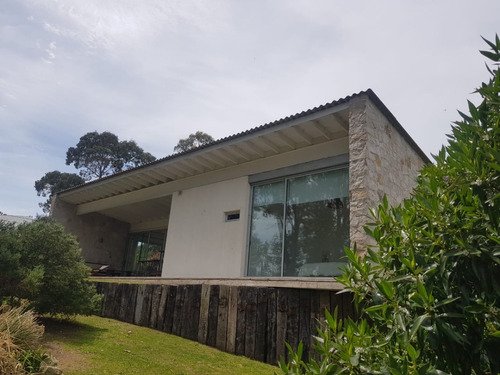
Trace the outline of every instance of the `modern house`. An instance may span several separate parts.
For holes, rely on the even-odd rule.
[[[368,220],[368,209],[376,206],[386,194],[391,203],[399,203],[412,192],[418,172],[429,160],[372,90],[367,90],[205,145],[189,151],[166,157],[149,164],[88,183],[59,193],[54,200],[52,216],[78,237],[86,261],[91,266],[107,265],[121,275],[161,276],[167,278],[322,277],[335,275],[344,263],[343,248],[356,242],[361,252],[370,243],[362,227]]]

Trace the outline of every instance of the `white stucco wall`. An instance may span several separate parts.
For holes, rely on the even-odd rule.
[[[168,230],[162,277],[241,277],[244,273],[248,219],[248,211],[250,195],[250,188],[247,176],[180,191],[173,194],[170,216],[170,224]],[[225,222],[225,212],[240,210],[240,218],[237,222]]]
[[[246,275],[247,240],[250,192],[249,175],[278,169],[347,153],[348,149],[348,137],[267,158],[228,168],[224,170],[207,174],[196,179],[192,184],[203,185],[186,188],[173,193],[164,259],[162,277],[241,277]],[[235,222],[224,222],[224,212],[240,210],[240,220]],[[184,183],[189,186],[189,180]]]

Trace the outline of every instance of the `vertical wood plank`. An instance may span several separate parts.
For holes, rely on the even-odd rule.
[[[228,304],[229,292],[229,287],[226,285],[221,285],[219,289],[219,294],[218,313],[216,339],[216,348],[220,350],[225,350],[226,345],[227,323]]]
[[[126,292],[125,291],[124,296],[128,301],[128,302],[125,306],[124,317],[124,321],[129,323],[133,323],[134,321],[134,317],[136,306],[136,300],[138,288],[139,284],[125,284],[124,283]]]
[[[107,294],[105,310],[105,317],[112,318],[114,318],[114,307],[116,303],[115,296],[116,288],[116,284],[112,283],[108,283],[107,288]]]
[[[318,290],[311,290],[310,293],[311,294],[310,303],[311,308],[310,313],[310,329],[309,346],[310,350],[309,351],[309,355],[319,359],[316,355],[315,351],[313,350],[314,344],[315,346],[316,340],[312,337],[317,335],[317,330],[321,322],[320,291]]]
[[[208,319],[210,300],[210,285],[204,284],[202,287],[201,292],[200,305],[199,320],[198,337],[198,341],[202,344],[206,344],[207,340],[208,328]]]
[[[119,291],[120,299],[118,312],[117,319],[121,321],[125,321],[126,317],[126,313],[127,305],[129,304],[128,297],[128,292],[127,285],[129,284],[119,284],[120,293]]]
[[[299,330],[298,341],[303,343],[303,357],[306,361],[309,357],[312,336],[311,333],[311,291],[308,289],[300,289],[299,292]]]
[[[286,347],[287,318],[288,304],[288,289],[280,288],[277,291],[277,316],[276,339],[276,355],[278,360],[282,358],[286,359],[287,354]]]
[[[166,285],[161,285],[161,291],[160,293],[161,295],[158,307],[158,315],[156,323],[155,329],[159,330],[163,330],[163,327],[165,318],[166,308],[168,293],[168,286]]]
[[[255,356],[255,337],[257,321],[257,292],[258,288],[252,287],[247,287],[247,293],[245,311],[245,356],[254,360]]]
[[[186,310],[186,319],[187,325],[185,329],[185,337],[191,340],[197,340],[198,335],[198,331],[200,310],[201,288],[201,284],[192,285],[188,288],[187,292],[187,299],[185,300]]]
[[[151,312],[149,322],[149,327],[152,328],[156,328],[157,323],[158,319],[158,315],[160,302],[162,290],[162,286],[160,285],[154,285],[152,289],[151,304]]]
[[[180,318],[181,322],[180,327],[180,336],[184,338],[188,338],[189,334],[189,326],[190,322],[188,320],[189,306],[189,299],[191,294],[192,286],[190,285],[187,285],[183,286],[183,294],[182,305],[180,309],[181,313],[181,317]]]
[[[138,323],[138,325],[146,327],[149,325],[149,322],[151,314],[151,310],[152,294],[154,286],[155,285],[147,284],[144,289],[144,294],[143,299],[142,310],[140,315],[140,319]]]
[[[120,309],[122,297],[122,287],[121,289],[122,284],[118,283],[117,283],[115,284],[114,285],[114,298],[113,307],[111,310],[111,315],[110,317],[114,319],[119,320]]]
[[[210,290],[209,307],[208,321],[207,334],[207,338],[206,343],[208,346],[215,347],[216,343],[217,331],[218,307],[219,303],[219,285],[212,285]]]
[[[256,315],[255,338],[255,342],[254,357],[257,361],[265,362],[267,349],[267,315],[268,302],[269,290],[266,288],[259,288],[255,290],[257,295]]]
[[[267,334],[266,341],[267,348],[265,362],[276,366],[277,360],[277,354],[276,350],[277,346],[276,344],[277,338],[277,307],[276,288],[269,288],[268,291],[267,319],[267,328],[266,326]]]
[[[137,289],[136,300],[136,304],[134,314],[134,318],[133,323],[137,325],[139,325],[140,319],[141,321],[141,316],[144,300],[145,289],[146,285],[142,284],[140,284]]]
[[[235,355],[245,355],[245,336],[246,328],[245,330],[246,322],[246,306],[247,288],[242,286],[238,287],[237,306],[237,316],[235,344]]]
[[[299,289],[288,289],[288,307],[287,314],[286,337],[286,341],[292,348],[295,352],[297,350],[299,339],[299,316],[300,298],[300,294]]]
[[[166,307],[165,312],[165,316],[163,326],[163,331],[168,333],[172,333],[173,331],[174,319],[174,315],[176,303],[178,286],[174,285],[169,285],[168,287]]]
[[[181,336],[183,323],[185,316],[183,315],[184,299],[185,295],[186,285],[179,285],[177,289],[177,294],[176,296],[174,309],[173,318],[172,334],[179,336]]]
[[[320,296],[320,291],[318,290],[310,290],[310,330],[312,335],[315,335],[317,331],[316,328],[318,325],[321,319]]]
[[[235,353],[236,339],[237,322],[238,302],[238,289],[236,286],[232,286],[229,288],[228,307],[227,332],[226,351],[230,353]]]

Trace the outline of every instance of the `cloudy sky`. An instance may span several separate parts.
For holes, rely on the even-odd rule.
[[[456,109],[466,109],[466,99],[475,101],[474,88],[488,78],[483,58],[477,51],[486,47],[480,36],[491,39],[499,31],[500,0],[350,0],[84,0],[0,0],[0,211],[13,215],[34,215],[42,212],[38,205],[45,198],[37,197],[33,182],[49,171],[78,172],[65,164],[66,149],[77,144],[80,137],[90,131],[112,131],[122,140],[135,140],[140,147],[158,157],[170,155],[179,139],[199,129],[220,138],[371,88],[375,92],[427,154],[436,153],[445,141],[452,122],[458,119]]]

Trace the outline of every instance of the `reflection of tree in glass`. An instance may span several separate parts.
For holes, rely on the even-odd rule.
[[[284,181],[254,187],[251,236],[250,241],[248,276],[281,276],[281,263],[283,228]]]
[[[281,241],[276,236],[272,242],[267,242],[263,243],[258,237],[252,235],[251,244],[251,250],[249,260],[250,267],[249,271],[249,275],[254,276],[281,276]]]
[[[347,170],[338,170],[292,178],[277,182],[254,187],[251,235],[250,242],[248,276],[281,276],[282,261],[283,259],[283,276],[298,276],[302,268],[302,277],[308,274],[303,267],[307,264],[311,266],[316,264],[339,262],[344,255],[343,247],[349,245],[349,225],[348,174]],[[331,276],[335,270],[332,263],[332,271],[320,271],[329,273],[320,276]]]
[[[290,180],[287,199],[286,218],[284,276],[297,276],[301,268],[308,263],[318,263],[339,262],[344,255],[343,247],[349,244],[349,203],[347,197],[339,197],[338,194],[342,191],[337,184],[332,184],[331,177],[326,173],[320,173]]]

